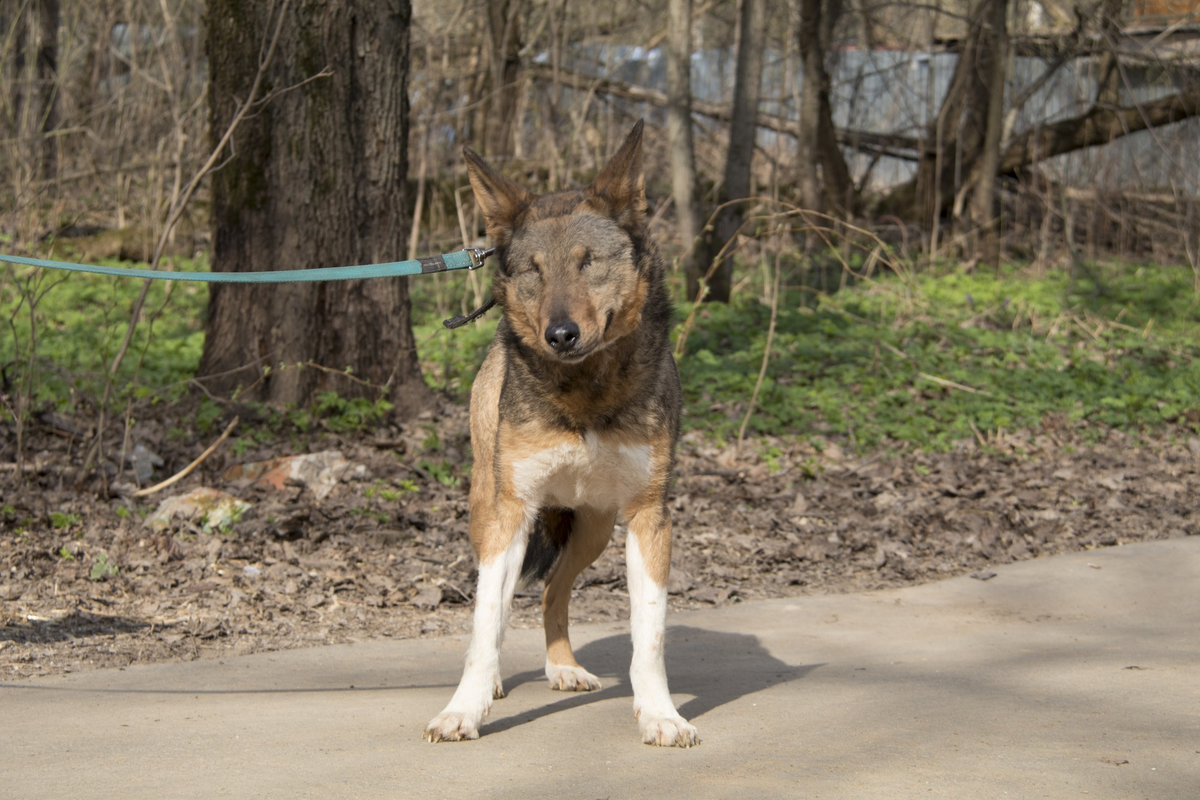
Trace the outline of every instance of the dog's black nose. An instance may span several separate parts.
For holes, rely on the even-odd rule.
[[[580,329],[574,321],[569,321],[553,323],[546,329],[545,338],[550,347],[556,351],[565,353],[573,350],[576,346],[580,337]]]

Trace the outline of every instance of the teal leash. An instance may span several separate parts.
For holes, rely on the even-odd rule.
[[[353,266],[254,272],[223,272],[213,273],[171,272],[73,263],[0,254],[0,262],[59,270],[146,279],[236,284],[334,281],[428,274],[463,269],[476,270],[495,249],[469,248],[452,253],[403,261]]]
[[[19,265],[111,276],[160,280],[237,284],[263,284],[352,280],[430,274],[463,269],[472,270],[479,269],[495,249],[468,248],[457,252],[403,261],[353,266],[255,272],[231,272],[207,273],[175,272],[83,264],[0,254],[0,261]],[[447,329],[454,329],[478,318],[495,305],[495,298],[489,298],[481,307],[466,316],[459,315],[442,322]]]

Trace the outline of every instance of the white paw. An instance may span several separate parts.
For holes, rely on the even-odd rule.
[[[493,695],[493,699],[503,699],[506,695],[501,679],[498,674],[494,679]]]
[[[546,663],[546,674],[551,688],[560,691],[591,691],[601,689],[601,684],[599,679],[581,667],[563,666]]]
[[[479,738],[479,725],[482,717],[473,718],[463,713],[445,711],[433,719],[426,728],[424,732],[424,738],[431,743],[454,741],[474,740]]]
[[[657,716],[641,713],[638,720],[643,743],[666,747],[680,747],[689,748],[700,743],[697,729],[677,714]]]

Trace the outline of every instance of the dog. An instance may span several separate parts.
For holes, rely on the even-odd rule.
[[[542,600],[546,643],[545,673],[553,690],[588,691],[600,689],[600,680],[577,663],[568,637],[568,604],[574,579],[605,550],[617,521],[627,526],[626,563],[631,610],[633,706],[644,743],[687,748],[699,742],[696,729],[680,716],[670,696],[663,658],[672,526],[666,501],[679,429],[682,391],[669,340],[672,309],[662,259],[649,237],[642,160],[642,124],[639,120],[613,158],[587,188],[535,195],[497,173],[468,148],[464,149],[469,178],[498,257],[491,290],[504,315],[471,392],[470,427],[475,461],[470,491],[470,539],[479,564],[473,630],[461,682],[446,708],[426,726],[424,737],[431,742],[475,740],[494,699],[504,697],[498,656],[516,586],[545,578]]]

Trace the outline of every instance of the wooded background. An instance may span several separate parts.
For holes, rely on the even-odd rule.
[[[769,254],[786,257],[785,283],[815,285],[829,267],[867,272],[953,260],[966,270],[1014,259],[1075,271],[1100,254],[1200,266],[1200,126],[1200,4],[1195,0],[935,0],[931,2],[852,0],[612,0],[584,3],[556,0],[228,2],[189,0],[2,0],[3,73],[0,77],[0,231],[7,251],[150,261],[206,252],[214,270],[328,266],[443,252],[485,241],[459,155],[467,143],[516,180],[540,192],[586,182],[638,117],[648,120],[645,161],[656,235],[675,265],[678,300],[726,300],[738,291],[771,291],[734,267]],[[261,399],[298,403],[329,387],[349,395],[379,393],[412,410],[423,402],[404,281],[211,296],[202,372],[214,392],[248,386]],[[306,362],[325,367],[300,376],[271,366]]]

